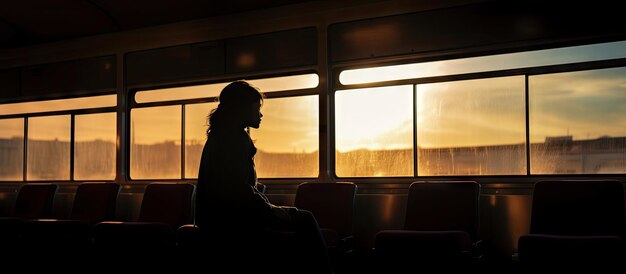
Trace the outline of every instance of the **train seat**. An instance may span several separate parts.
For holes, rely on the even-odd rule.
[[[338,256],[344,255],[355,248],[353,230],[354,203],[357,187],[354,183],[348,182],[339,182],[335,183],[303,183],[298,186],[294,203],[295,207],[310,211],[315,217],[319,225],[327,245],[331,259]]]
[[[54,198],[59,185],[46,183],[38,184],[32,184],[24,184],[19,189],[11,216],[0,218],[0,241],[4,247],[4,251],[12,250],[19,245],[24,221],[31,219],[42,218],[51,218]]]
[[[130,253],[140,251],[154,254],[173,250],[176,243],[176,229],[184,224],[190,223],[191,219],[192,198],[195,186],[187,183],[178,184],[158,183],[152,183],[147,186],[144,193],[138,220],[134,222],[100,222],[93,227],[93,237],[96,249],[100,251],[108,251],[112,249],[117,252]]]
[[[453,265],[469,263],[476,257],[481,255],[476,253],[477,247],[481,243],[478,239],[480,185],[472,181],[448,181],[444,182],[415,182],[410,185],[408,195],[404,230],[385,230],[377,233],[375,243],[375,255],[383,265],[393,261],[429,264],[453,262],[455,264],[441,264],[445,265]]]
[[[67,250],[75,250],[80,253],[82,249],[89,247],[91,240],[91,230],[93,225],[99,222],[114,220],[118,194],[120,190],[120,184],[114,183],[83,183],[78,186],[69,219],[35,219],[26,221],[23,227],[22,244],[30,250],[40,252],[48,252],[52,249],[64,248]]]
[[[622,182],[615,180],[600,180],[558,181],[542,181],[535,184],[533,194],[530,233],[520,237],[518,241],[518,258],[524,267],[531,268],[538,266],[597,266],[620,263],[624,255],[624,187]]]

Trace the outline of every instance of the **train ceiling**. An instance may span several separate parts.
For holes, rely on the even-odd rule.
[[[309,0],[52,0],[21,0],[17,1],[0,1],[0,49],[23,47],[38,44],[88,36],[123,31],[203,18],[269,8],[305,2]]]

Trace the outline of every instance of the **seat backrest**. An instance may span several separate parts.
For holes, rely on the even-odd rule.
[[[114,183],[83,183],[78,186],[71,213],[70,219],[87,221],[92,224],[104,221],[114,221],[117,199],[120,189],[120,184]]]
[[[480,186],[477,182],[471,181],[436,181],[431,182],[415,182],[410,185],[409,189],[405,222],[405,230],[412,230],[435,231],[452,230],[457,230],[469,233],[473,241],[477,240],[479,225],[479,208]]]
[[[147,186],[145,190],[138,220],[140,222],[157,222],[169,224],[175,229],[184,224],[191,223],[191,212],[192,196],[195,188],[192,184],[186,183],[177,184],[153,183]]]
[[[13,213],[13,216],[25,220],[29,219],[46,218],[52,217],[52,214],[54,197],[58,187],[56,184],[24,184],[20,189],[17,196]]]
[[[530,233],[537,234],[551,234],[577,236],[594,235],[620,235],[624,219],[624,187],[621,181],[613,180],[602,180],[558,181],[541,181],[535,184],[533,195]]]
[[[294,205],[298,208],[307,210],[312,212],[321,228],[326,228],[335,230],[341,237],[352,236],[354,201],[357,187],[355,184],[347,182],[339,182],[337,183],[303,183],[299,185],[296,194]]]

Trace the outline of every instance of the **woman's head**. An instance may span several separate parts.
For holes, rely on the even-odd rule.
[[[235,81],[226,86],[221,92],[219,98],[219,104],[217,108],[213,110],[209,117],[209,128],[206,133],[213,129],[222,128],[227,128],[242,129],[248,127],[259,128],[261,117],[260,109],[263,100],[263,96],[258,89],[252,86],[248,83],[244,81]]]

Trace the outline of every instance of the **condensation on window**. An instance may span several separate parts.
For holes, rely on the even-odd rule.
[[[529,76],[529,96],[531,174],[620,174],[626,172],[626,112],[626,67],[606,69]]]
[[[74,180],[115,180],[116,152],[116,113],[100,113],[94,114],[75,115]]]
[[[523,76],[504,77],[416,85],[416,119],[418,158],[418,176],[475,175],[526,175],[525,90],[525,81]]]
[[[167,106],[140,108],[131,109],[130,177],[134,179],[181,179],[181,110],[182,106],[178,105],[176,106]]]
[[[70,115],[58,115],[56,116],[50,116],[34,117],[28,118],[27,166],[27,180],[70,180]]]
[[[255,159],[257,174],[258,178],[307,178],[318,177],[319,173],[319,95],[315,95],[265,99],[261,111],[263,115],[261,124],[259,129],[251,129],[251,136],[257,148]]]
[[[217,107],[218,103],[202,103],[198,104],[189,104],[185,105],[185,178],[197,178],[199,169],[202,151],[206,140],[206,133],[208,126],[208,116],[211,111]]]
[[[23,167],[24,145],[24,118],[15,118],[13,119],[0,119],[0,181],[23,181]]]
[[[413,176],[414,172],[413,153],[413,87],[410,85],[375,88],[358,89],[338,91],[335,94],[335,140],[336,174],[340,177],[386,177]]]

